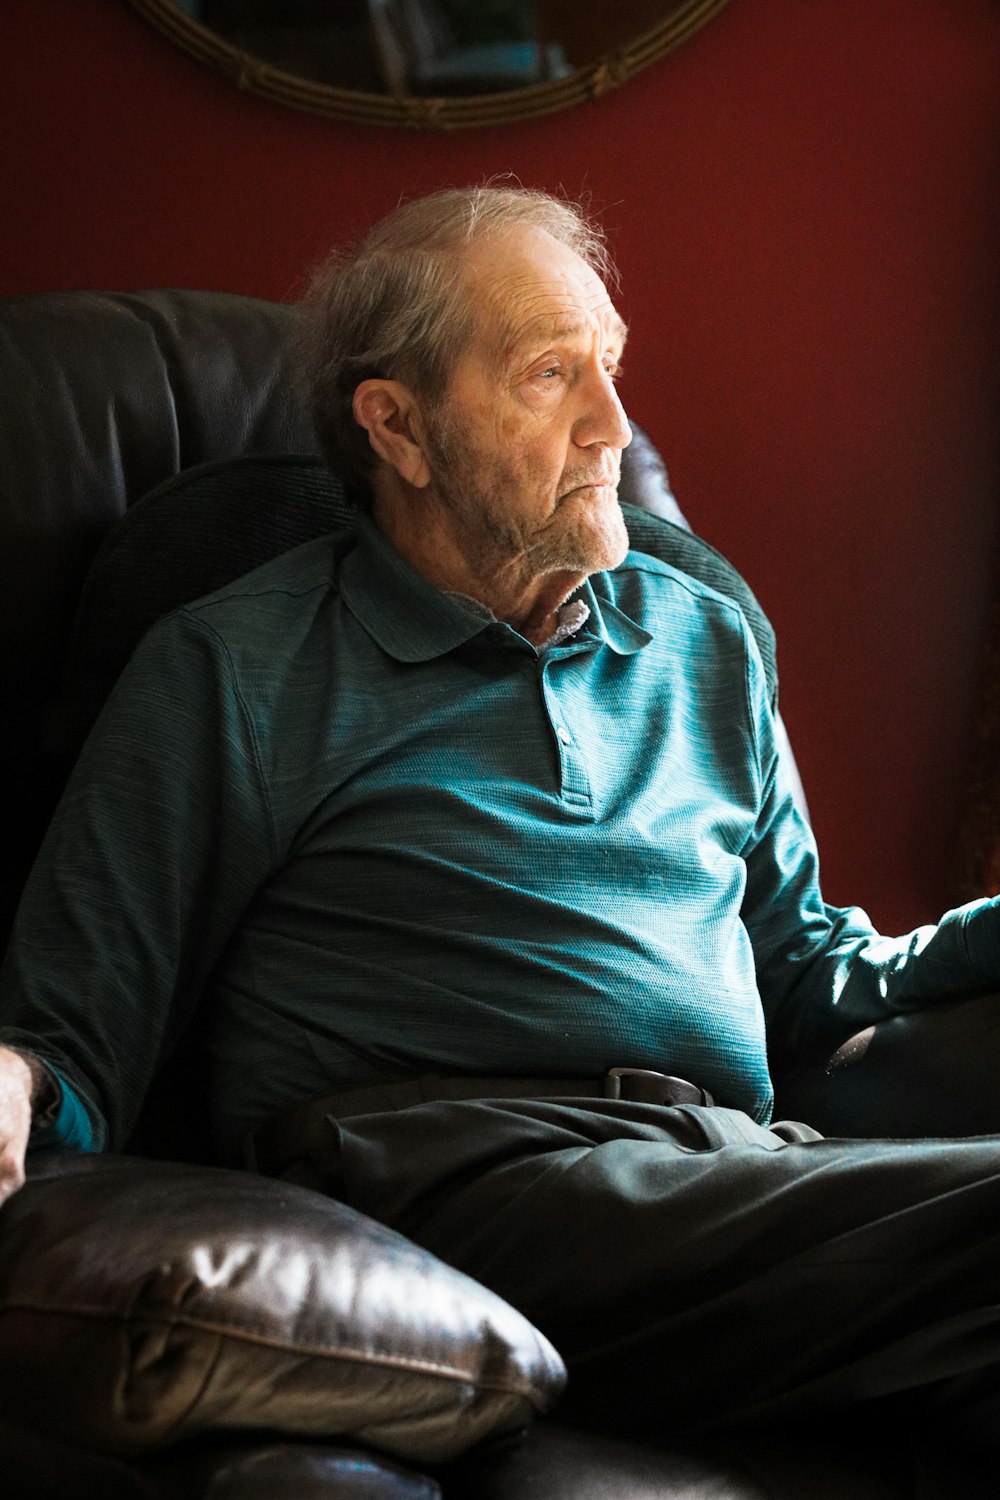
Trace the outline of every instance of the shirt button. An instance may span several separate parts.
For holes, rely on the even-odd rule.
[[[571,742],[571,734],[565,726],[560,725],[557,730],[557,736],[563,745],[569,745]]]

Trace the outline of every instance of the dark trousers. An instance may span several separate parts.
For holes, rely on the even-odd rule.
[[[511,1100],[434,1103],[342,1120],[330,1128],[328,1153],[311,1164],[327,1191],[411,1237],[492,1288],[526,1313],[556,1344],[571,1370],[564,1415],[659,1441],[741,1424],[781,1421],[860,1402],[881,1403],[888,1417],[904,1403],[909,1419],[949,1440],[1000,1443],[1000,1137],[919,1141],[785,1140],[730,1109],[595,1101]]]

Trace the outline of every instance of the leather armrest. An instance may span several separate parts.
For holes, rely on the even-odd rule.
[[[804,1120],[828,1136],[913,1138],[922,1136],[991,1134],[1000,1131],[1000,995],[993,994],[958,1001],[938,1002],[916,1012],[886,1020],[851,1037],[830,1057],[820,1058],[776,1080],[776,1117]]]

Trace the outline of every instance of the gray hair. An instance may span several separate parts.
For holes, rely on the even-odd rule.
[[[450,189],[403,204],[379,222],[352,251],[334,251],[316,272],[300,308],[299,343],[321,453],[354,490],[364,489],[376,462],[365,431],[354,421],[353,398],[357,385],[369,378],[397,379],[430,405],[442,399],[454,364],[478,331],[477,309],[462,277],[463,252],[474,242],[524,226],[542,229],[573,250],[605,281],[614,281],[614,271],[602,232],[580,206],[533,189],[488,185],[469,189]]]

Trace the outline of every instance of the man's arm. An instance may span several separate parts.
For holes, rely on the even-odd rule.
[[[945,914],[940,921],[896,938],[879,935],[862,909],[829,907],[822,899],[814,837],[796,808],[789,771],[767,703],[762,671],[758,667],[756,691],[762,791],[757,827],[745,852],[747,879],[742,915],[753,945],[759,985],[774,1051],[788,1057],[807,1047],[838,1044],[852,1033],[875,1022],[942,1000],[961,998],[1000,989],[1000,896],[973,902]]]
[[[0,1078],[0,1141],[7,1183],[16,1185],[23,1171],[26,1122],[30,1125],[29,1055],[54,1073],[65,1103],[54,1134],[70,1145],[123,1145],[152,1076],[189,1020],[217,957],[273,859],[272,832],[263,791],[255,734],[224,650],[210,629],[181,613],[155,628],[139,647],[84,749],[28,882],[0,978],[0,1041],[6,1066]]]

